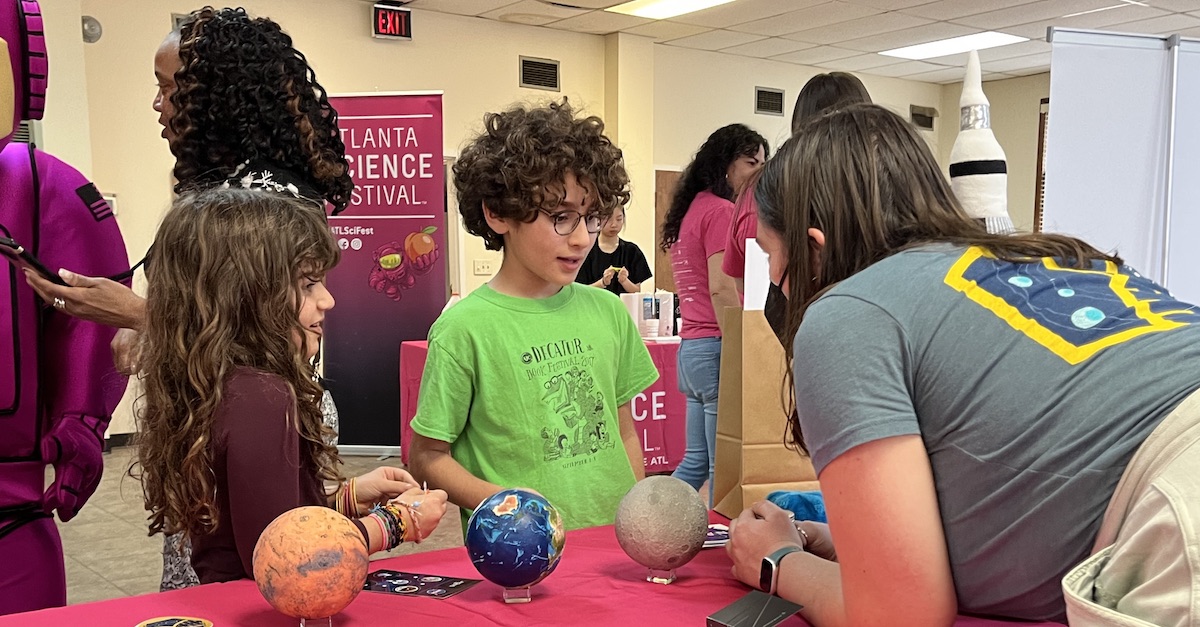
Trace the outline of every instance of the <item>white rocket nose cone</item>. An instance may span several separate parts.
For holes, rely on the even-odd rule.
[[[966,107],[976,105],[990,105],[982,89],[981,70],[977,52],[972,50],[969,55],[960,101],[960,107]]]

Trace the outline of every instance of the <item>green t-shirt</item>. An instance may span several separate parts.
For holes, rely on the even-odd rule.
[[[537,490],[561,511],[567,529],[612,524],[618,503],[635,481],[620,434],[616,411],[657,379],[658,373],[632,319],[617,296],[597,288],[572,283],[548,299],[526,299],[502,295],[484,284],[442,315],[432,326],[413,430],[423,436],[451,443],[451,456],[475,476],[504,487],[527,487]],[[470,512],[463,509],[464,524]]]

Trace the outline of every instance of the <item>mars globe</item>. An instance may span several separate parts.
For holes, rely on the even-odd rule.
[[[543,497],[530,491],[518,489],[505,489],[484,500],[473,512],[468,521],[464,542],[473,563],[482,576],[492,582],[509,589],[526,588],[539,582],[551,573],[557,565],[565,543],[565,534],[559,511]]]
[[[261,593],[276,610],[293,618],[312,619],[330,617],[345,608],[363,588],[369,564],[368,554],[360,531],[350,520],[328,507],[308,506],[294,509],[282,514],[269,524],[259,537],[253,555],[253,575]]]
[[[668,583],[674,579],[674,570],[690,561],[702,548],[705,540],[708,522],[707,507],[697,491],[679,479],[668,476],[650,476],[635,484],[620,502],[615,519],[615,533],[620,546],[635,561],[651,569],[652,575],[647,579],[661,583]]]

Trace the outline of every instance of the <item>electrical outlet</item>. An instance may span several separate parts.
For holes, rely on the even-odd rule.
[[[475,259],[473,262],[473,273],[477,276],[491,276],[494,272],[492,260],[483,259]]]

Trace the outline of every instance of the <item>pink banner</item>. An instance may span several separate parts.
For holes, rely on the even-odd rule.
[[[325,376],[340,414],[339,444],[397,446],[401,438],[394,417],[399,414],[398,367],[395,355],[401,341],[423,339],[447,300],[445,173],[443,162],[442,101],[440,93],[408,94],[369,94],[334,96],[329,99],[339,114],[339,126],[355,188],[350,206],[341,215],[330,217],[330,227],[342,252],[341,263],[329,274],[328,283],[337,305],[326,317]]]

